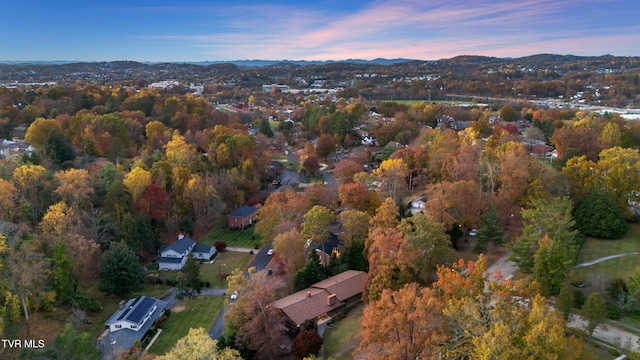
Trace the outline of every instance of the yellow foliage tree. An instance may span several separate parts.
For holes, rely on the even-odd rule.
[[[217,347],[217,340],[212,340],[204,328],[193,328],[189,330],[188,335],[178,340],[175,346],[164,355],[157,357],[158,360],[242,360],[242,358],[237,350],[228,348],[220,350]]]
[[[145,170],[140,167],[136,167],[131,170],[128,174],[126,174],[123,180],[123,184],[127,187],[132,196],[133,203],[135,204],[143,193],[147,187],[151,182],[152,176],[151,172]]]

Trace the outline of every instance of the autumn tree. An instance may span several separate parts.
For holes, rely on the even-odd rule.
[[[345,210],[338,215],[343,231],[338,235],[346,247],[354,241],[359,241],[364,242],[367,236],[369,229],[369,222],[371,218],[366,212],[353,209],[349,210]]]
[[[575,259],[575,253],[572,248],[567,248],[562,242],[552,239],[547,235],[538,241],[538,248],[534,255],[533,278],[537,280],[540,284],[541,294],[547,296],[551,294],[558,294],[562,287],[566,282],[570,268]]]
[[[309,239],[313,242],[321,245],[324,253],[324,244],[329,240],[331,223],[335,220],[335,214],[331,209],[318,205],[316,205],[308,211],[304,216],[304,220],[301,227],[301,234],[305,239]]]
[[[273,248],[278,258],[284,259],[286,262],[286,269],[288,273],[294,274],[305,266],[307,260],[308,248],[306,239],[302,235],[299,230],[294,228],[286,232],[277,235],[274,240],[273,244]]]
[[[151,182],[152,173],[140,167],[134,167],[130,172],[126,174],[123,180],[123,184],[125,185],[132,197],[132,203],[136,204],[139,198],[140,198],[147,187]]]
[[[199,360],[203,359],[218,360],[242,360],[237,350],[226,348],[220,350],[217,346],[217,340],[212,340],[205,328],[191,328],[186,336],[179,339],[177,343],[167,353],[155,358],[159,360]]]
[[[122,298],[126,298],[139,289],[144,276],[144,272],[138,263],[138,259],[134,252],[124,242],[113,242],[108,250],[103,254],[103,262],[100,268],[100,280],[99,287],[101,291],[107,294],[113,294]]]
[[[257,359],[273,359],[283,354],[280,346],[285,340],[282,334],[282,325],[280,321],[280,316],[274,309],[267,306],[276,300],[276,291],[285,285],[280,279],[268,278],[264,271],[259,272],[251,272],[245,285],[234,285],[234,289],[239,291],[240,295],[236,301],[229,303],[225,319],[232,328],[236,330],[236,345],[241,346],[246,346],[250,349],[256,351]]]
[[[309,154],[304,160],[302,164],[303,168],[306,172],[307,174],[314,175],[317,173],[320,168],[320,164],[318,160],[318,158],[316,154]]]
[[[545,299],[537,294],[535,284],[528,285],[523,281],[504,280],[500,283],[489,279],[490,275],[485,273],[484,255],[480,255],[478,262],[460,260],[451,268],[443,266],[439,268],[438,275],[439,280],[434,284],[434,291],[442,296],[447,341],[442,342],[438,350],[439,354],[446,358],[500,359],[505,358],[530,358],[579,359],[583,354],[582,344],[576,339],[565,335],[565,323],[560,314],[550,307]]]
[[[86,169],[69,169],[69,170],[57,172],[55,176],[59,184],[55,191],[68,205],[73,207],[78,211],[88,206],[91,197],[94,193],[94,190],[89,173]]]
[[[17,191],[18,200],[22,205],[27,207],[32,224],[37,224],[40,218],[44,213],[46,209],[52,201],[51,195],[56,186],[51,175],[43,166],[37,165],[22,165],[13,171],[12,181]]]
[[[50,120],[43,118],[37,118],[27,129],[25,136],[25,141],[32,145],[35,148],[40,151],[44,151],[47,139],[49,138],[52,133],[56,132],[62,134],[63,132],[62,128],[59,123],[55,120]]]
[[[150,220],[153,220],[159,223],[164,218],[168,211],[170,206],[170,201],[168,193],[161,187],[150,182],[144,190],[134,207],[134,213],[138,215],[144,216]]]
[[[383,290],[379,300],[369,302],[365,308],[362,321],[363,330],[362,339],[354,355],[354,359],[438,359],[437,349],[446,338],[443,331],[445,325],[441,312],[443,303],[430,288],[420,288],[416,283],[406,285],[397,291],[387,289]]]
[[[406,187],[406,178],[408,174],[408,168],[402,159],[390,159],[382,162],[379,168],[373,171],[373,176],[377,178],[387,195],[397,202],[399,201],[403,191]]]
[[[12,222],[17,213],[17,209],[14,197],[17,191],[13,183],[4,179],[0,178],[0,219],[5,221]]]
[[[302,223],[304,214],[311,209],[311,205],[307,197],[297,192],[287,189],[287,190],[270,194],[263,206],[258,209],[258,221],[255,227],[255,232],[261,236],[262,243],[265,244],[275,237],[276,235],[297,227]]]
[[[218,189],[216,187],[216,182],[213,175],[208,173],[194,175],[188,182],[184,190],[184,196],[183,200],[186,201],[189,213],[193,215],[195,231],[200,233],[209,229],[220,217],[224,205],[220,198]]]
[[[427,188],[427,201],[425,205],[425,212],[429,214],[436,220],[450,227],[455,223],[459,224],[462,228],[467,229],[475,227],[478,222],[482,208],[482,192],[477,182],[461,180],[454,182],[442,182],[432,185]]]
[[[30,311],[33,305],[39,302],[36,298],[42,287],[46,282],[49,265],[49,259],[45,258],[40,243],[36,241],[22,241],[14,247],[9,248],[6,255],[6,263],[2,268],[6,284],[8,299],[5,299],[5,304],[11,304],[11,297],[15,298],[24,316],[24,320],[26,327],[26,336],[30,339]]]
[[[367,210],[369,204],[370,192],[364,184],[360,183],[346,183],[340,185],[338,189],[338,195],[342,206],[348,207],[357,210],[363,211]]]
[[[334,167],[333,174],[338,181],[342,184],[346,183],[353,182],[353,176],[358,173],[363,172],[363,168],[361,164],[349,158],[345,158],[338,162]]]
[[[328,157],[331,153],[335,152],[336,145],[335,138],[331,135],[326,133],[322,133],[318,138],[316,148],[316,154],[322,158],[326,161]]]
[[[298,358],[304,358],[310,355],[317,355],[321,348],[323,343],[323,339],[317,332],[315,329],[303,329],[296,336],[293,341],[292,346],[292,354]]]

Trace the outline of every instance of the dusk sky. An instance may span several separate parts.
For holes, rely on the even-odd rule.
[[[434,60],[462,55],[481,55],[501,57],[518,57],[542,53],[567,54],[593,56],[609,54],[619,56],[640,56],[640,2],[636,0],[520,0],[395,0],[244,1],[190,0],[175,1],[157,0],[111,0],[107,1],[53,0],[7,1],[0,6],[3,15],[0,33],[0,60],[21,61],[50,60],[84,61],[107,61],[118,60],[184,62],[261,59],[266,60],[329,60],[391,58]]]

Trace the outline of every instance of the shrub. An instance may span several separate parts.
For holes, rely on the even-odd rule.
[[[607,307],[608,315],[609,319],[614,320],[619,320],[621,317],[621,312],[619,308],[617,306],[607,303]]]
[[[586,300],[586,299],[583,293],[579,290],[574,290],[574,308],[580,309],[584,304]]]
[[[206,281],[205,283],[205,287],[208,288],[210,288],[211,285],[209,281]]]
[[[214,244],[214,246],[218,252],[222,252],[223,251],[227,248],[227,244],[223,241],[216,241]]]

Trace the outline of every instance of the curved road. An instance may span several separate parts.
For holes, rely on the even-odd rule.
[[[590,266],[598,263],[617,258],[632,255],[640,255],[640,252],[631,252],[627,253],[612,255],[600,258],[584,263],[576,265],[575,268],[580,268]]]

